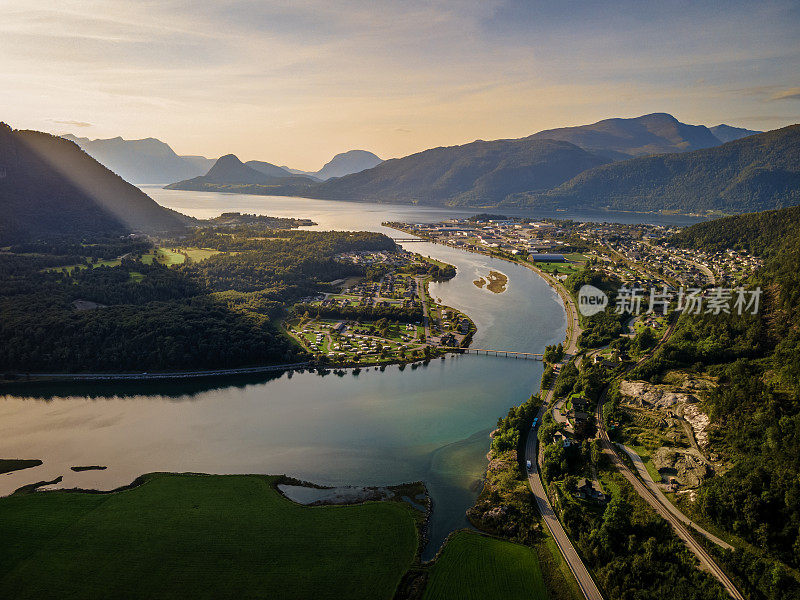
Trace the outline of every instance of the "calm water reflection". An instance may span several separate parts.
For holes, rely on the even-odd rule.
[[[499,416],[537,390],[543,366],[538,362],[489,357],[463,356],[434,361],[419,369],[388,367],[384,373],[373,369],[339,377],[333,374],[322,377],[313,373],[185,383],[111,384],[25,388],[0,399],[0,457],[43,459],[42,467],[0,476],[0,493],[7,493],[26,483],[64,476],[61,487],[115,488],[149,471],[194,471],[216,473],[282,473],[328,485],[382,485],[422,479],[428,484],[435,506],[427,557],[433,554],[449,531],[466,525],[464,514],[477,494],[488,448],[488,434]],[[533,273],[516,265],[431,244],[411,244],[408,248],[457,265],[458,273],[453,280],[432,286],[433,295],[471,315],[478,325],[475,346],[535,352],[564,338],[566,317],[555,293]],[[162,204],[201,218],[230,210],[312,218],[320,229],[363,229],[382,231],[381,220],[436,220],[453,215],[453,211],[298,199],[169,191],[147,188],[147,192]],[[475,288],[471,281],[495,268],[509,276],[509,287],[502,295]],[[72,472],[70,465],[107,465],[106,471]]]

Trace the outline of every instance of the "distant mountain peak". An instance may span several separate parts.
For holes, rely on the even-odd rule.
[[[269,178],[264,174],[246,165],[234,154],[228,154],[220,157],[206,175],[204,179],[209,182],[214,183],[247,184],[260,184],[265,182]]]
[[[355,149],[337,154],[316,173],[316,177],[324,180],[334,177],[340,177],[370,169],[383,162],[378,156],[371,152],[359,149]]]
[[[764,132],[736,127],[724,124],[721,124],[708,129],[722,142],[728,142],[747,137],[751,135],[755,135]]]

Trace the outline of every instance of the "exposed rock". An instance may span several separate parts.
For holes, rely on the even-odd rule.
[[[666,408],[671,407],[681,402],[685,403],[698,401],[696,397],[690,394],[672,391],[669,387],[665,386],[655,385],[645,382],[633,381],[622,381],[620,384],[620,392],[624,395],[633,398],[639,405],[646,406],[651,406],[659,408]]]
[[[704,413],[700,409],[699,405],[695,403],[686,403],[683,407],[683,417],[691,426],[698,445],[704,448],[708,446],[709,441],[708,430],[710,423],[710,418]]]
[[[666,447],[661,447],[656,450],[652,456],[652,462],[661,475],[663,480],[667,482],[674,479],[682,486],[690,488],[697,488],[703,480],[711,476],[713,472],[702,459],[690,452]]]

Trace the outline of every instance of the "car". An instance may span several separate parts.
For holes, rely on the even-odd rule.
[[[526,463],[526,467],[528,471],[531,471],[532,469],[532,464],[530,460],[527,460]]]

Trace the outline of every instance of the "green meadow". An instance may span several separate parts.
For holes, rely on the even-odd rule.
[[[6,598],[113,599],[170,598],[371,599],[391,598],[402,576],[414,559],[419,544],[413,508],[399,502],[374,502],[351,506],[303,507],[286,499],[273,487],[277,478],[257,475],[225,476],[151,474],[137,487],[109,494],[74,492],[36,492],[0,498],[0,595]]]
[[[494,599],[513,600],[517,599],[534,600],[549,598],[535,548],[500,540],[469,531],[460,531],[453,535],[432,567],[423,598],[427,600],[483,600]]]

